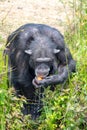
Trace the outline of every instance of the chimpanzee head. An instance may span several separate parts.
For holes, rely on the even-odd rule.
[[[43,78],[47,76],[51,73],[53,73],[53,71],[57,69],[57,64],[59,64],[55,62],[57,62],[56,55],[56,54],[60,52],[60,50],[58,49],[56,49],[56,45],[55,44],[49,37],[45,36],[42,36],[42,35],[35,38],[31,38],[33,39],[31,43],[29,44],[29,48],[27,44],[27,47],[28,49],[25,50],[25,53],[27,53],[29,57],[29,65],[33,70],[34,68],[34,71],[37,78],[38,76]]]

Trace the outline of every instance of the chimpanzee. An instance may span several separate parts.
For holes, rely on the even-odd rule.
[[[44,92],[43,88],[45,87],[64,83],[68,78],[69,74],[70,76],[72,72],[75,72],[76,64],[72,57],[72,56],[68,48],[66,47],[63,36],[58,30],[52,27],[42,24],[36,24],[30,23],[32,24],[27,24],[22,26],[11,34],[8,38],[7,41],[6,48],[4,52],[8,54],[8,65],[10,69],[10,73],[9,71],[8,74],[9,80],[16,90],[18,96],[21,95],[25,96],[28,101],[29,105],[24,104],[24,108],[23,113],[25,114],[29,114],[29,112],[34,120],[40,113],[40,107],[41,109],[40,103],[38,106],[38,102],[40,97],[38,96],[43,96],[39,94]],[[38,94],[37,96],[36,91],[40,91]]]

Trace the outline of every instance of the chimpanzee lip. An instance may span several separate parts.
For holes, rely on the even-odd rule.
[[[43,79],[47,77],[49,74],[40,74],[35,76],[37,77],[35,78],[39,78],[39,77]]]

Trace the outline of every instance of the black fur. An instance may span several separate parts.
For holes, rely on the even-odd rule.
[[[45,86],[58,84],[63,83],[67,80],[68,76],[71,75],[72,72],[75,72],[75,63],[69,50],[66,46],[64,42],[64,39],[61,33],[56,29],[46,25],[40,24],[27,24],[23,26],[22,26],[14,32],[9,36],[7,42],[6,47],[8,51],[9,65],[11,69],[11,78],[9,79],[16,90],[17,94],[19,95],[23,95],[29,100],[29,104],[31,102],[37,98],[37,101],[39,100],[38,96],[36,97],[35,93],[36,91],[36,86],[38,89],[42,86],[45,87]],[[39,110],[38,103],[35,107],[35,105],[29,105],[29,111],[27,105],[25,105],[25,108],[24,113],[26,114],[31,113],[32,117],[35,118],[39,115],[38,108]],[[35,77],[40,73],[43,75],[48,74],[41,80],[39,80]],[[55,49],[60,51],[58,53],[53,51],[55,50]],[[25,50],[31,50],[28,52],[32,54],[28,54],[26,53],[27,51]],[[41,87],[41,92],[43,92],[42,88]],[[55,72],[57,73],[58,71],[58,74],[55,74]],[[40,61],[37,60],[39,59]]]

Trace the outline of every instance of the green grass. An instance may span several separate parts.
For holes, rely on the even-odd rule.
[[[72,31],[71,29],[71,25],[67,27],[69,28],[65,34],[65,40],[68,44],[73,56],[76,61],[77,66],[77,70],[75,74],[73,74],[72,78],[66,83],[64,87],[59,85],[57,86],[55,91],[53,92],[49,90],[49,88],[48,87],[45,91],[45,95],[46,95],[43,100],[44,104],[43,110],[39,120],[35,122],[31,120],[29,116],[23,116],[20,110],[20,107],[22,107],[24,99],[20,99],[16,98],[14,94],[14,90],[11,89],[13,88],[8,88],[6,82],[7,82],[6,67],[4,64],[4,60],[2,55],[2,51],[3,49],[0,50],[0,130],[51,130],[86,130],[87,128],[87,11],[86,6],[87,8],[87,1],[83,0],[81,7],[78,7],[77,10],[78,13],[76,13],[75,19],[77,18],[76,28]],[[3,42],[3,40],[0,36],[0,42]],[[83,15],[80,14],[82,13]]]

